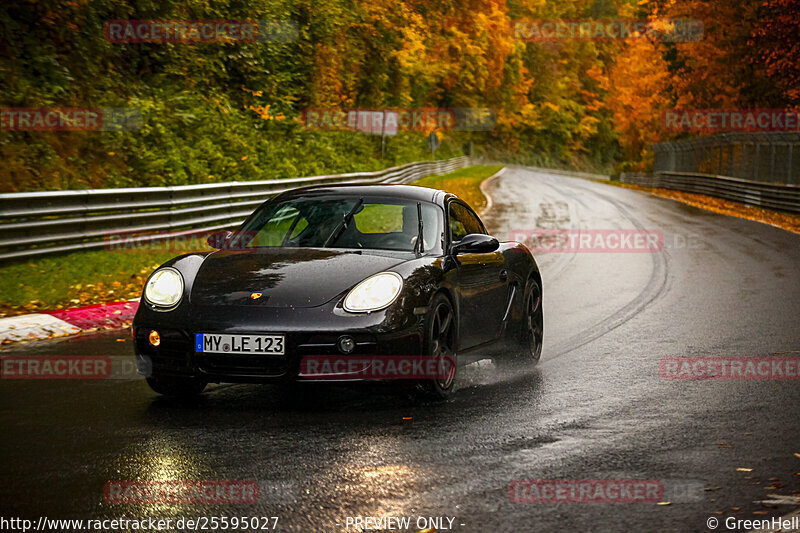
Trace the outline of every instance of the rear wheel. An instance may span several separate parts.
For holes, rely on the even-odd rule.
[[[525,294],[523,314],[520,326],[517,349],[514,353],[510,353],[496,360],[499,367],[526,367],[533,366],[539,361],[542,349],[543,331],[543,319],[541,290],[539,285],[535,280],[531,279]]]
[[[434,299],[427,314],[425,324],[425,354],[435,357],[437,364],[437,375],[432,379],[427,380],[422,383],[422,388],[428,395],[438,398],[446,398],[453,392],[457,370],[456,358],[457,336],[457,328],[455,312],[449,299],[444,294],[438,294]]]
[[[198,395],[205,389],[207,382],[197,378],[187,377],[159,376],[149,376],[146,380],[151,389],[160,394],[171,397],[190,397]]]
[[[543,333],[543,322],[542,299],[541,288],[535,280],[531,280],[526,298],[521,337],[522,359],[527,362],[535,364],[539,361],[542,349]]]

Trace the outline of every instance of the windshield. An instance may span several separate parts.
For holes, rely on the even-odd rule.
[[[234,237],[238,245],[247,248],[284,247],[303,247],[388,250],[429,253],[441,252],[442,227],[442,210],[432,204],[392,198],[376,198],[355,196],[341,197],[321,197],[301,197],[270,203],[261,208],[240,230]],[[423,245],[418,244],[420,229],[418,212],[422,213]]]

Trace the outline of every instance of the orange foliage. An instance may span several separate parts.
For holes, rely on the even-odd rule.
[[[615,126],[620,136],[620,140],[626,151],[626,160],[633,161],[641,160],[645,155],[645,151],[650,144],[660,140],[660,112],[670,106],[666,91],[670,80],[666,63],[657,44],[643,40],[636,40],[623,49],[611,71],[608,83],[608,92],[607,104],[613,113]]]

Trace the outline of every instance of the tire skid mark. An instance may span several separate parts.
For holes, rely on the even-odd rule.
[[[651,303],[662,296],[667,286],[668,276],[668,253],[666,249],[658,253],[650,254],[653,266],[649,280],[642,291],[632,300],[627,304],[596,324],[574,335],[550,350],[552,355],[541,361],[542,365],[587,344],[608,333],[630,320],[643,310]],[[622,202],[597,191],[590,191],[615,207],[620,214],[638,229],[642,230],[646,229],[635,216],[631,214]]]
[[[550,348],[545,344],[543,356],[539,366],[547,365],[550,361],[569,353],[605,335],[633,318],[666,291],[668,279],[668,252],[665,248],[659,253],[650,254],[653,266],[648,281],[645,286],[635,298],[600,321]],[[621,217],[629,222],[638,230],[648,229],[629,210],[625,202],[585,186],[581,178],[572,178],[531,171],[516,167],[494,181],[488,189],[490,193],[509,177],[524,177],[516,171],[530,172],[539,177],[535,186],[549,189],[562,197],[571,198],[590,213],[594,210],[575,194],[575,188],[608,202]],[[540,222],[551,223],[557,227],[558,222],[567,222],[563,214],[562,202],[557,201],[551,202],[543,202],[539,204],[541,214],[536,217],[538,226]],[[542,274],[546,292],[547,278],[555,278],[575,260],[576,252],[559,255]],[[498,202],[494,202],[492,210],[486,214],[494,227],[509,225],[511,221],[507,216],[506,209],[500,208],[498,214]],[[578,214],[574,208],[570,208],[569,221],[569,229],[579,229]],[[513,207],[519,207],[518,203]]]

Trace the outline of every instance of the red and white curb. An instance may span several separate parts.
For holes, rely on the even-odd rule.
[[[0,318],[0,344],[8,344],[14,342],[27,341],[72,335],[87,330],[107,329],[125,327],[132,321],[138,307],[138,300],[124,301],[60,310],[4,318]]]

